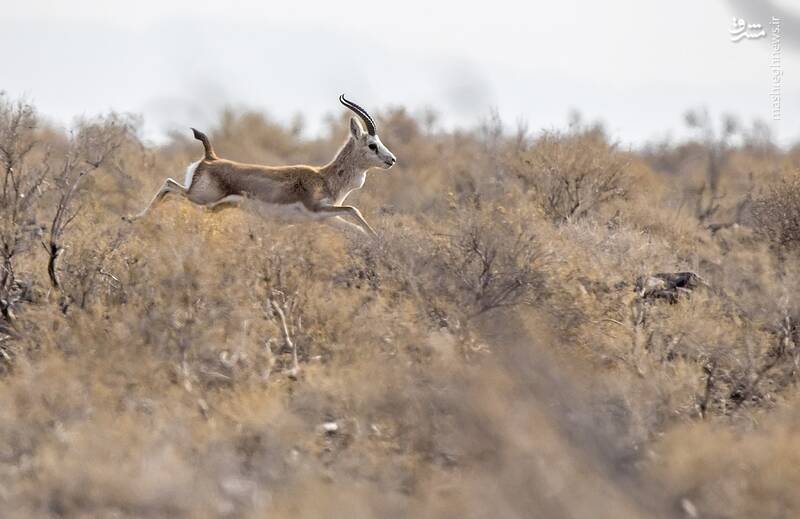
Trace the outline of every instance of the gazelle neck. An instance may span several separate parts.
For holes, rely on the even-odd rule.
[[[324,177],[331,195],[336,205],[341,204],[346,196],[353,190],[358,189],[363,186],[366,174],[366,168],[359,165],[357,159],[356,142],[353,138],[349,138],[339,151],[332,161],[321,168],[320,172]]]

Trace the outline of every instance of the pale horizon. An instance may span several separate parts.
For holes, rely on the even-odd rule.
[[[143,137],[158,141],[172,131],[184,131],[189,126],[212,127],[224,108],[261,110],[285,124],[300,113],[310,134],[320,129],[327,115],[339,113],[336,98],[341,91],[374,111],[400,105],[412,111],[434,108],[446,128],[475,126],[495,108],[510,128],[524,120],[531,130],[565,127],[570,111],[580,111],[586,120],[603,122],[613,139],[632,145],[688,135],[682,116],[689,109],[706,107],[715,118],[731,112],[749,126],[756,118],[768,123],[778,144],[789,145],[800,141],[800,125],[791,124],[800,117],[800,82],[790,67],[800,56],[797,34],[783,26],[781,121],[772,121],[770,98],[770,37],[732,43],[728,33],[734,15],[766,26],[768,13],[792,14],[789,2],[761,2],[758,8],[735,0],[698,3],[685,0],[666,7],[623,0],[601,5],[583,2],[520,6],[508,1],[494,2],[488,10],[453,3],[410,2],[401,9],[346,1],[324,6],[305,1],[283,10],[249,1],[222,6],[202,6],[181,0],[164,5],[149,0],[135,5],[84,0],[66,5],[41,0],[15,6],[0,41],[7,52],[7,76],[0,86],[10,97],[25,97],[57,124],[66,125],[76,116],[89,116],[114,110],[143,116]]]

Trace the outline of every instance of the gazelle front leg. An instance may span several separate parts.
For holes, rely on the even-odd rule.
[[[335,224],[344,229],[350,229],[359,233],[363,235],[368,235],[367,231],[361,225],[348,221],[342,216],[334,216],[331,223]]]
[[[359,224],[364,231],[369,233],[373,237],[377,237],[377,234],[371,226],[366,221],[358,209],[353,206],[323,206],[315,207],[314,211],[320,213],[328,213],[334,216],[344,216],[348,215],[354,218]]]
[[[188,193],[187,189],[172,178],[167,178],[154,196],[150,203],[138,214],[133,216],[124,217],[124,219],[131,222],[142,217],[153,207],[158,203],[169,193],[176,193],[186,197]]]

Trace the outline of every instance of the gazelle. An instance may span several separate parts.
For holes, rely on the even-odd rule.
[[[344,216],[349,216],[359,223],[344,222],[374,236],[375,232],[356,207],[342,204],[349,194],[364,185],[367,170],[374,167],[389,169],[395,164],[396,158],[377,136],[375,122],[366,110],[341,95],[338,100],[357,115],[365,126],[366,132],[353,116],[350,120],[350,135],[331,162],[321,167],[302,165],[274,167],[241,163],[219,158],[206,135],[192,127],[194,137],[202,142],[205,153],[203,158],[188,167],[183,185],[171,178],[166,179],[147,207],[138,215],[126,218],[131,221],[142,217],[169,193],[176,193],[197,204],[212,208],[228,203],[235,203],[245,198],[276,208],[281,212],[301,213],[311,217],[324,218],[334,217],[342,221]]]

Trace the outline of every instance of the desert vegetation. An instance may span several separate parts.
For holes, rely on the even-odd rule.
[[[250,205],[210,212],[175,197],[133,225],[120,218],[140,209],[163,179],[181,173],[202,151],[188,131],[157,147],[141,142],[136,118],[115,113],[76,121],[68,130],[52,126],[28,102],[0,98],[0,508],[3,517],[195,517],[651,517],[786,518],[800,515],[798,444],[800,353],[800,150],[774,147],[763,126],[695,110],[686,117],[694,138],[631,149],[614,142],[600,125],[575,120],[559,132],[506,128],[496,115],[472,130],[442,131],[434,114],[389,108],[377,113],[382,139],[399,158],[392,171],[370,173],[365,188],[351,195],[380,236],[374,239],[315,222],[289,224],[265,219]],[[301,125],[284,126],[257,112],[227,112],[208,131],[220,156],[267,164],[324,163],[347,135],[346,119],[333,119],[320,137],[306,138]]]

